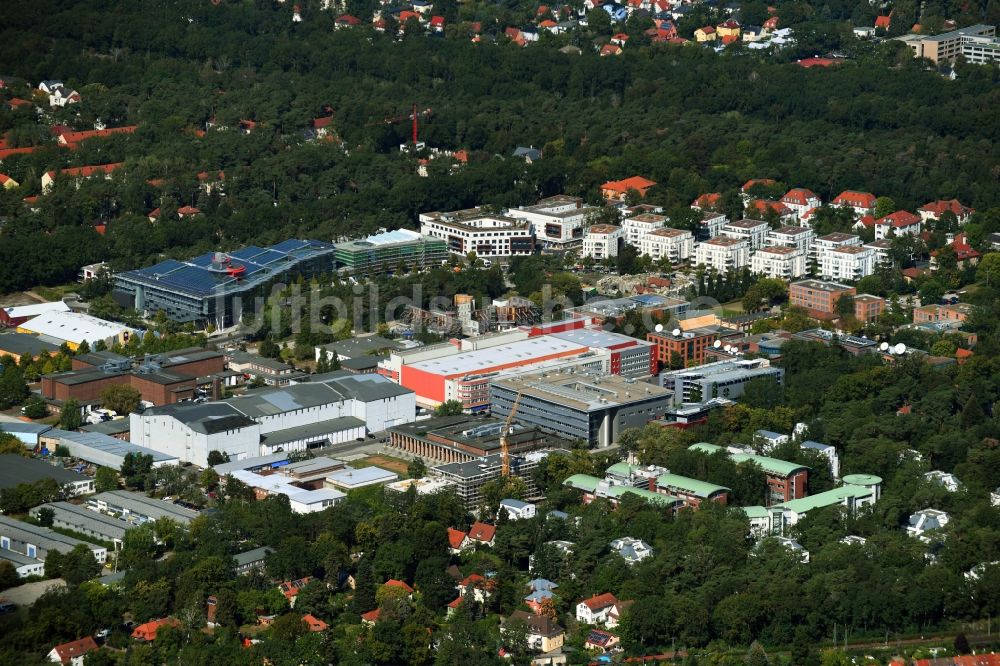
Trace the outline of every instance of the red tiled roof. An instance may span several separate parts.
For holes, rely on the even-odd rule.
[[[476,522],[471,527],[468,534],[469,538],[476,541],[487,542],[492,542],[496,532],[496,527],[482,522]]]
[[[108,128],[101,130],[73,131],[61,133],[59,137],[59,142],[63,144],[74,144],[86,140],[94,138],[101,138],[123,133],[130,134],[136,130],[138,126],[133,125],[114,128]]]
[[[33,104],[30,101],[15,97],[10,99],[7,104],[11,107],[16,109],[23,106],[30,106]]]
[[[458,584],[463,587],[483,587],[486,580],[482,575],[475,573],[469,575]]]
[[[306,577],[291,581],[285,581],[279,584],[279,589],[287,599],[291,600],[292,598],[296,597],[300,590],[312,581],[312,577]]]
[[[756,185],[759,185],[767,187],[777,184],[775,180],[768,178],[762,179],[751,179],[746,182],[741,188],[743,192],[746,192],[750,189]]]
[[[871,214],[867,214],[860,217],[859,222],[866,228],[874,228],[875,224],[875,219]]]
[[[786,205],[780,202],[760,199],[758,199],[751,202],[749,207],[757,211],[758,213],[763,214],[769,210],[773,211],[779,215],[786,215],[792,212]]]
[[[306,623],[309,627],[309,632],[320,632],[325,630],[328,628],[328,624],[322,620],[319,619],[310,614],[307,614],[302,616],[302,621]]]
[[[180,626],[180,622],[176,618],[167,617],[142,624],[136,627],[131,634],[132,638],[149,642],[156,640],[158,629],[164,626],[170,626],[175,627]]]
[[[38,147],[33,146],[24,147],[0,149],[0,161],[12,155],[27,154],[34,152]]]
[[[176,211],[180,215],[196,215],[201,213],[200,209],[192,206],[185,205],[181,207]]]
[[[456,549],[460,548],[467,535],[465,532],[449,527],[448,530],[448,536],[449,544],[452,549]]]
[[[384,583],[384,586],[398,587],[404,590],[409,593],[413,593],[414,589],[404,581],[395,579],[390,579]]]
[[[87,637],[55,646],[53,649],[62,664],[69,664],[74,657],[80,657],[94,650],[98,650],[98,646],[92,637]]]
[[[399,23],[404,23],[411,18],[421,19],[421,14],[417,12],[408,10],[404,10],[399,13],[399,17],[398,19]]]
[[[883,15],[876,18],[874,27],[879,28],[889,29],[891,21],[891,16],[887,15]]]
[[[739,41],[740,37],[734,34],[727,34],[722,37],[723,44],[730,44]]]
[[[693,203],[692,205],[703,208],[716,206],[721,200],[721,193],[708,193],[700,195]]]
[[[839,61],[833,59],[816,57],[810,57],[812,58],[807,58],[796,61],[796,64],[804,68],[808,68],[819,67],[826,68],[839,63]]]
[[[460,596],[455,599],[447,604],[448,608],[454,609],[459,607],[464,599]]]
[[[716,29],[712,26],[705,26],[700,29],[704,34],[714,34]]]
[[[940,217],[944,212],[950,211],[957,217],[961,218],[974,212],[974,209],[966,207],[956,199],[950,200],[936,200],[922,206],[917,210],[923,212],[927,212]]]
[[[921,223],[921,218],[907,211],[897,211],[876,220],[876,225],[889,225],[894,228],[901,228],[910,226]]]
[[[344,24],[349,25],[356,25],[360,24],[360,19],[352,15],[345,14],[340,16],[336,19],[336,23]]]
[[[605,44],[600,51],[600,55],[604,56],[613,55],[618,55],[622,53],[621,47],[616,44]]]
[[[5,185],[8,181],[12,181],[14,180],[5,174],[0,173],[0,185]]]
[[[380,616],[381,609],[374,609],[374,610],[361,614],[361,619],[364,621],[373,623],[377,622]]]
[[[63,175],[75,177],[89,177],[98,174],[109,174],[123,165],[123,163],[112,163],[108,164],[66,168],[61,171]]]
[[[546,19],[538,23],[539,27],[546,28],[556,27],[557,23],[551,19]]]
[[[443,27],[445,24],[445,18],[442,16],[433,16],[430,21],[430,25],[433,27]]]
[[[603,593],[581,601],[592,611],[597,611],[615,605],[618,601],[614,594],[610,593]]]
[[[320,129],[325,128],[331,124],[333,119],[332,117],[325,117],[321,118],[315,118],[313,121],[313,127],[316,129]]]
[[[627,193],[631,189],[635,189],[641,193],[657,184],[656,182],[640,176],[635,176],[617,181],[611,181],[604,183],[601,187],[602,190],[608,190],[623,194]]]
[[[782,202],[795,204],[798,205],[808,205],[808,200],[817,198],[814,192],[805,188],[791,188],[782,198]]]
[[[152,218],[158,218],[162,210],[158,207],[149,212],[147,216],[147,217]]]
[[[741,27],[739,23],[732,19],[728,19],[728,20],[718,25],[719,28],[724,28],[732,30],[733,29],[738,29]]]
[[[874,208],[876,201],[876,197],[870,193],[847,190],[840,193],[831,203],[835,205],[842,205],[865,208]]]

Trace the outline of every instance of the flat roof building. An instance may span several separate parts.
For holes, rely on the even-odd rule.
[[[65,446],[72,456],[98,466],[120,470],[126,455],[130,453],[151,457],[153,467],[176,464],[180,461],[177,456],[142,446],[99,432],[77,432],[58,429],[50,429],[41,436],[42,442],[53,451],[59,445]],[[106,422],[128,425],[128,420]]]
[[[498,452],[500,447],[499,438],[504,423],[501,419],[462,414],[454,416],[436,417],[389,428],[390,446],[425,459],[438,460],[445,463],[475,460]],[[508,436],[509,450],[513,453],[524,453],[535,450],[568,447],[570,442],[537,427],[515,422]]]
[[[94,492],[94,480],[77,472],[66,469],[61,466],[35,458],[29,458],[14,454],[0,455],[0,489],[8,489],[13,488],[20,484],[31,484],[47,479],[51,479],[67,489],[69,495],[74,496]]]
[[[0,515],[0,552],[11,551],[25,557],[43,562],[50,552],[68,553],[81,544],[91,551],[98,563],[104,564],[107,557],[107,551],[105,547],[63,535],[48,528],[34,525],[15,520],[6,516]]]
[[[38,336],[41,341],[48,342],[57,346],[66,343],[71,350],[76,350],[85,340],[91,348],[101,341],[108,346],[126,343],[137,331],[127,326],[81,313],[57,310],[48,312],[32,318],[18,326],[17,331]]]
[[[464,462],[449,463],[432,468],[432,474],[453,484],[454,491],[463,502],[466,509],[471,510],[479,508],[482,502],[482,486],[489,481],[500,478],[502,469],[500,453]],[[525,498],[530,499],[538,499],[538,488],[532,473],[547,455],[559,454],[552,450],[543,450],[520,455],[512,455],[510,461],[511,475],[522,479],[526,485]]]
[[[421,225],[421,233],[445,241],[448,252],[464,256],[471,252],[482,258],[494,258],[529,255],[534,251],[535,235],[530,222],[510,216],[488,213],[479,207],[460,211],[420,213],[419,218]]]
[[[116,300],[146,314],[153,314],[162,310],[170,320],[180,322],[211,322],[218,328],[226,328],[236,323],[246,314],[252,314],[256,298],[266,296],[271,285],[281,281],[291,282],[299,276],[308,281],[313,277],[334,272],[334,245],[320,241],[289,239],[268,248],[249,246],[229,253],[209,252],[186,261],[169,259],[148,267],[116,274],[114,278]]]
[[[14,332],[0,335],[0,356],[9,355],[18,363],[22,357],[30,357],[35,358],[43,356],[51,356],[59,353],[59,345],[46,341],[35,335]]]
[[[510,412],[515,399],[520,394],[516,420],[524,424],[533,425],[571,440],[581,440],[590,447],[611,445],[623,430],[634,427],[642,427],[650,421],[663,418],[670,403],[670,392],[658,386],[614,376],[595,376],[567,373],[545,373],[507,378],[500,378],[491,383],[490,394],[491,412],[499,418],[505,418]]]
[[[66,312],[70,311],[69,305],[62,301],[52,301],[54,302],[36,303],[27,305],[0,307],[0,327],[6,327],[15,328],[34,317],[54,312]]]
[[[87,508],[93,511],[115,516],[131,525],[139,525],[149,522],[153,522],[160,518],[170,518],[184,527],[201,514],[195,510],[180,506],[172,502],[153,498],[141,493],[122,490],[114,490],[97,494],[87,499]]]
[[[368,275],[387,271],[394,272],[403,266],[410,270],[439,265],[448,258],[447,243],[442,239],[405,229],[397,229],[392,231],[385,231],[360,239],[337,243],[334,255],[338,272],[359,275]]]
[[[50,509],[53,513],[53,526],[72,530],[83,535],[103,541],[121,544],[126,531],[131,525],[126,521],[89,510],[82,506],[60,501],[46,504],[34,508],[28,513],[34,518],[38,518],[42,509]]]
[[[978,24],[941,34],[928,36],[909,34],[895,38],[908,46],[916,57],[927,58],[936,64],[943,61],[955,61],[960,55],[973,64],[983,64],[1000,60],[1000,42],[995,38],[996,32],[995,26]]]
[[[326,476],[325,487],[337,489],[343,492],[373,485],[383,485],[398,480],[398,474],[378,467],[353,468],[349,467]]]
[[[700,403],[715,398],[737,399],[742,395],[748,382],[758,378],[769,378],[773,383],[773,390],[778,394],[782,389],[784,374],[783,368],[771,365],[768,359],[740,359],[719,361],[696,366],[687,369],[663,372],[659,377],[660,385],[672,391],[672,401],[675,406],[687,403]]]

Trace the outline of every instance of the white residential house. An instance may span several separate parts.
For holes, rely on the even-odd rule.
[[[61,86],[58,86],[48,94],[49,102],[51,108],[61,108],[71,104],[79,103],[82,99],[79,93],[74,90],[65,88]]]
[[[536,513],[536,506],[535,504],[513,499],[505,499],[500,502],[500,510],[506,512],[508,519],[511,520],[530,519],[535,517]]]
[[[953,474],[937,470],[924,473],[924,478],[930,481],[937,483],[945,488],[949,492],[953,493],[958,491],[962,485],[959,479]]]
[[[723,273],[733,269],[740,269],[749,264],[749,240],[720,236],[696,245],[695,262]]]
[[[876,198],[872,193],[856,191],[846,190],[842,192],[830,202],[830,207],[844,207],[853,209],[854,213],[859,217],[873,212],[876,204]]]
[[[945,527],[950,521],[950,517],[948,513],[938,510],[929,508],[916,512],[910,516],[906,529],[908,535],[914,536],[926,542],[931,541],[926,533]]]
[[[756,250],[765,246],[766,240],[768,235],[769,227],[768,222],[757,220],[744,219],[731,222],[723,226],[722,231],[722,235],[732,238],[740,239],[744,239],[748,241],[750,250]]]
[[[916,236],[921,232],[923,220],[918,216],[906,211],[897,211],[876,220],[874,226],[876,240],[887,238],[891,235],[896,237],[904,235],[909,235]]]
[[[847,535],[839,540],[840,543],[847,545],[864,545],[867,543],[867,539],[863,537],[855,535]]]
[[[808,189],[804,188],[792,188],[782,197],[780,201],[795,213],[796,217],[799,218],[808,211],[821,205],[821,200],[815,193]]]
[[[784,226],[777,229],[771,230],[767,233],[766,246],[781,246],[794,247],[800,250],[807,256],[811,253],[813,242],[817,236],[811,228],[796,226]]]
[[[787,537],[779,536],[780,537],[775,537],[778,543],[794,554],[798,555],[804,565],[810,562],[810,553],[800,544],[795,540]]]
[[[640,238],[639,245],[639,252],[649,256],[655,260],[665,259],[672,263],[678,263],[690,259],[694,253],[694,237],[691,232],[670,228],[662,228],[652,230]]]
[[[664,227],[667,221],[666,216],[650,213],[642,213],[625,219],[622,224],[624,232],[625,242],[639,249],[641,238],[653,230]]]
[[[814,450],[828,459],[832,475],[834,479],[840,479],[840,465],[839,456],[835,447],[833,446],[810,440],[800,443],[800,449]]]
[[[845,246],[827,250],[819,259],[819,275],[825,279],[856,281],[873,273],[875,268],[875,251],[871,248],[860,246]]]
[[[636,539],[631,537],[625,537],[613,540],[610,544],[611,549],[616,552],[630,565],[641,561],[653,555],[653,550],[651,546],[640,539]]]
[[[592,258],[599,261],[609,258],[617,257],[619,244],[625,235],[624,230],[618,226],[607,224],[595,224],[588,229],[583,241],[582,256]]]
[[[767,453],[771,451],[778,446],[788,442],[790,438],[789,435],[761,429],[754,432],[754,441],[758,446],[762,452]]]
[[[527,221],[531,226],[539,243],[547,247],[561,248],[581,244],[589,216],[598,210],[594,207],[585,205],[582,199],[565,195],[557,195],[541,200],[533,205],[508,210],[507,215],[511,218]]]
[[[610,613],[614,607],[618,604],[618,600],[612,593],[606,593],[594,596],[577,603],[576,610],[576,618],[578,622],[591,625],[599,625],[606,624]]]
[[[806,274],[807,268],[805,252],[794,247],[782,246],[772,246],[759,249],[751,256],[751,271],[758,274],[762,274],[768,277],[786,280],[796,279]]]

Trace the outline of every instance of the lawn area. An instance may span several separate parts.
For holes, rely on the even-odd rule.
[[[30,291],[47,301],[57,301],[62,299],[66,294],[79,291],[81,285],[78,283],[72,283],[53,287],[38,286]]]
[[[373,455],[350,462],[349,465],[354,468],[362,468],[370,466],[375,466],[392,471],[404,478],[408,476],[407,471],[409,462],[400,458],[382,455]]]
[[[744,311],[741,300],[735,300],[721,305],[721,311],[720,316],[727,317],[738,316],[744,314]]]

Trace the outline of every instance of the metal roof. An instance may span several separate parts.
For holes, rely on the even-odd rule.
[[[385,469],[370,466],[362,468],[347,468],[333,473],[327,476],[327,482],[333,485],[342,487],[347,489],[379,483],[385,483],[397,480],[399,476],[395,473]]]
[[[271,432],[262,437],[268,446],[273,446],[302,440],[317,441],[347,430],[366,427],[365,421],[352,416],[346,416],[288,428]]]
[[[53,479],[61,484],[85,482],[90,480],[89,477],[53,464],[37,459],[14,454],[0,455],[0,489],[12,488],[23,483],[33,483],[45,479]]]
[[[774,458],[752,454],[740,453],[729,453],[731,459],[738,464],[748,462],[756,464],[767,473],[774,474],[787,477],[801,470],[809,470],[807,466]],[[703,442],[692,445],[688,449],[710,454],[726,450],[722,447]]]
[[[105,538],[109,541],[124,539],[125,531],[132,526],[125,521],[110,517],[104,514],[89,510],[81,506],[62,501],[42,505],[31,510],[30,514],[35,518],[41,508],[50,508],[54,513],[54,520],[80,526]]]
[[[55,353],[59,351],[59,346],[40,339],[38,336],[24,333],[9,333],[0,335],[0,353],[14,354],[20,356],[28,354],[35,356],[47,353]]]
[[[690,478],[675,474],[668,473],[657,476],[657,486],[671,488],[675,488],[692,494],[701,498],[707,498],[714,494],[721,492],[729,492],[729,488],[718,485],[708,482]]]
[[[180,506],[164,500],[152,498],[140,493],[121,490],[100,493],[88,499],[88,503],[104,502],[113,507],[124,508],[135,514],[154,520],[161,517],[168,517],[185,525],[199,516],[200,512]]]
[[[458,376],[483,372],[493,368],[524,362],[544,356],[588,351],[586,346],[557,338],[553,336],[541,336],[514,342],[414,363],[406,367],[440,375],[451,376]]]

